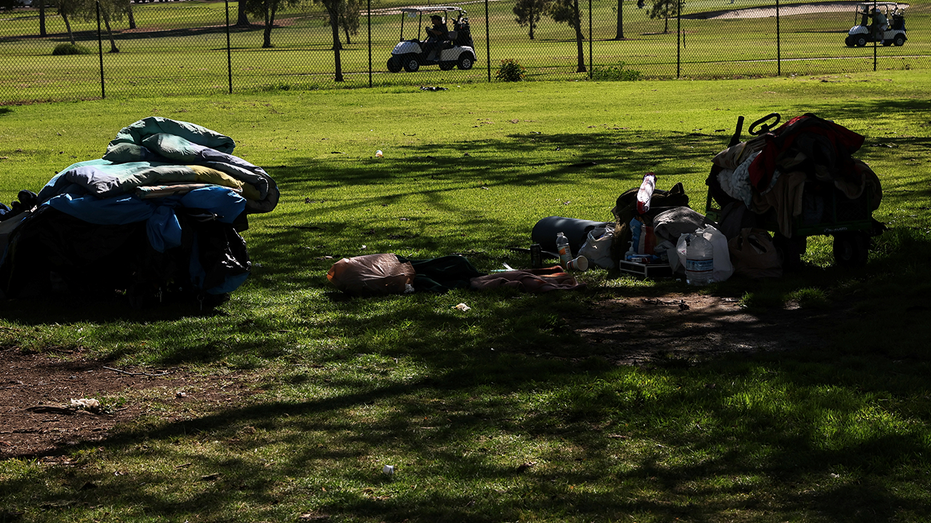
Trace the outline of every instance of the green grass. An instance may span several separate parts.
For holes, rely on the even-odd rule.
[[[130,31],[126,20],[114,23],[119,52],[95,56],[51,56],[56,45],[66,40],[64,25],[58,16],[49,16],[47,38],[37,38],[38,16],[30,11],[15,11],[0,21],[0,95],[4,102],[97,98],[101,96],[101,65],[105,79],[105,96],[157,96],[229,92],[230,72],[235,93],[273,89],[304,90],[335,87],[332,39],[321,7],[291,7],[278,13],[279,26],[272,32],[273,49],[262,49],[262,27],[231,31],[229,64],[223,3],[195,1],[133,5],[138,30]],[[733,78],[864,72],[875,70],[928,69],[931,41],[920,31],[912,30],[904,47],[878,47],[874,64],[874,48],[847,48],[842,41],[852,22],[852,12],[828,12],[780,17],[779,44],[773,18],[732,20],[684,19],[664,33],[664,20],[649,20],[646,10],[625,3],[625,40],[616,41],[616,1],[604,0],[592,4],[591,40],[583,43],[586,68],[607,68],[621,63],[646,78]],[[569,26],[543,19],[533,40],[513,22],[512,3],[490,2],[487,21],[482,4],[467,4],[478,57],[476,67],[469,71],[441,72],[433,66],[416,73],[387,74],[385,65],[400,34],[400,17],[396,14],[372,16],[370,54],[367,18],[340,55],[345,86],[359,87],[445,83],[487,83],[502,60],[516,60],[527,69],[527,80],[588,78],[588,73],[578,73],[574,34]],[[909,6],[907,26],[914,29],[930,25],[931,3],[923,0]],[[74,25],[79,45],[97,50],[96,24],[76,19]],[[687,15],[723,8],[714,2],[696,2],[687,6]],[[752,7],[760,2],[741,2],[727,8]],[[373,10],[390,6],[376,2]],[[405,29],[417,28],[408,20]]]
[[[438,93],[403,87],[229,96],[128,99],[20,106],[0,110],[0,201],[10,202],[21,188],[38,189],[55,173],[75,161],[98,158],[121,127],[151,114],[199,123],[235,138],[236,154],[267,169],[280,185],[283,200],[273,213],[253,216],[245,236],[256,269],[228,303],[212,314],[182,308],[129,311],[115,303],[17,301],[1,303],[0,347],[66,358],[73,352],[118,366],[179,367],[238,380],[256,395],[239,404],[178,406],[170,389],[98,398],[106,405],[141,405],[145,416],[102,441],[65,447],[66,467],[21,458],[0,461],[0,518],[28,521],[296,521],[327,517],[329,521],[923,521],[929,518],[931,457],[927,305],[931,226],[929,210],[928,72],[897,72],[705,82],[505,83],[453,86]],[[483,271],[530,263],[510,246],[526,247],[535,221],[553,215],[608,221],[615,198],[653,170],[663,190],[680,180],[700,211],[711,158],[727,141],[739,114],[754,119],[773,111],[787,117],[811,111],[868,137],[859,154],[881,177],[885,200],[874,216],[892,228],[876,240],[867,268],[849,272],[833,266],[829,241],[811,239],[805,269],[775,281],[729,280],[702,292],[740,298],[762,327],[773,314],[798,313],[824,317],[821,331],[782,350],[688,362],[673,358],[643,367],[617,367],[599,345],[581,343],[572,324],[606,299],[630,300],[692,291],[679,281],[647,282],[601,270],[583,274],[588,291],[537,296],[505,291],[347,299],[326,286],[325,273],[338,257],[388,251],[416,258],[462,252]],[[392,480],[380,473],[386,463],[398,469]],[[640,332],[645,344],[660,333]]]

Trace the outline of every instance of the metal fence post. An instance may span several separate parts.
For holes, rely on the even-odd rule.
[[[589,24],[589,79],[593,79],[593,33],[592,10],[592,0],[589,0],[588,4]]]
[[[484,4],[485,10],[485,17],[486,39],[485,48],[486,46],[486,55],[487,81],[491,83],[491,74],[490,51],[490,43],[489,20],[489,0],[485,0]]]
[[[677,59],[676,78],[681,78],[681,35],[682,37],[681,28],[681,7],[683,0],[677,0],[677,21],[676,19],[677,27]]]
[[[100,74],[101,88],[101,98],[105,100],[105,84],[104,75],[103,58],[102,45],[101,24],[100,7],[99,2],[95,2],[97,26],[98,50]]]
[[[369,87],[373,87],[372,48],[371,19],[372,15],[371,10],[371,0],[367,0],[367,22],[368,44],[368,65]]]
[[[228,71],[228,91],[231,95],[233,91],[232,82],[231,51],[230,23],[229,8],[229,1],[225,0],[226,26],[227,59]]]
[[[781,40],[780,17],[780,7],[779,0],[776,0],[775,7],[776,5],[776,21],[777,43],[777,76],[781,76]]]

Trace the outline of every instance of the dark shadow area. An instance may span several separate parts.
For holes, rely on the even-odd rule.
[[[843,286],[824,309],[746,309],[737,300],[748,291],[768,291],[769,282],[740,282],[699,293],[672,281],[654,287],[605,289],[538,297],[500,291],[485,323],[465,316],[442,317],[415,296],[371,300],[407,300],[400,307],[354,314],[361,299],[324,294],[335,315],[326,321],[335,334],[359,333],[357,345],[337,347],[309,363],[325,369],[374,350],[388,359],[416,358],[428,376],[381,384],[340,372],[317,374],[299,369],[261,384],[268,397],[222,403],[209,413],[128,426],[93,443],[64,443],[55,454],[80,454],[91,463],[96,451],[217,474],[210,477],[191,472],[190,496],[180,502],[168,495],[172,473],[118,474],[91,466],[12,477],[0,483],[6,492],[32,491],[31,502],[54,511],[132,504],[154,518],[177,519],[192,511],[208,514],[235,503],[268,508],[303,496],[325,517],[404,521],[513,521],[533,515],[542,520],[618,520],[645,513],[657,520],[722,521],[740,512],[771,515],[773,521],[875,522],[929,514],[925,498],[915,492],[929,487],[926,395],[931,383],[926,347],[917,343],[927,331],[921,309],[912,309],[912,334],[901,347],[904,307],[922,307],[920,284],[868,309],[873,285],[904,267],[896,264],[917,255],[909,277],[927,270],[929,246],[922,241],[908,253],[882,253],[860,276],[809,268],[796,277],[815,286],[838,280]],[[510,233],[532,227],[486,216],[463,217],[437,198],[445,191],[502,186],[566,184],[575,178],[623,180],[636,187],[643,174],[671,160],[710,167],[710,157],[724,146],[730,134],[668,133],[611,129],[590,135],[521,133],[499,140],[453,144],[471,156],[436,156],[428,146],[404,148],[405,159],[379,164],[378,178],[373,177],[374,161],[332,162],[310,159],[269,169],[289,200],[274,212],[290,213],[287,226],[267,224],[257,215],[247,241],[252,258],[261,262],[247,284],[265,290],[323,287],[322,273],[353,244],[367,243],[373,234],[400,237],[414,249],[469,251],[470,239],[435,240],[429,224],[414,220],[382,228],[316,219],[314,190],[325,184],[344,187],[336,210],[357,211],[393,205],[415,191],[438,208],[457,215],[464,228],[494,228]],[[164,364],[214,363],[231,354],[281,350],[292,326],[249,318],[236,327],[269,334],[269,340],[231,339],[220,349],[210,339],[167,355]],[[18,322],[28,325],[127,317],[117,306],[103,309],[7,302]],[[395,482],[420,486],[418,494],[378,498],[374,492],[387,482],[371,458],[387,448],[420,459],[400,465]],[[366,339],[367,325],[384,325],[390,313],[395,321],[434,322],[432,334],[388,345]],[[478,442],[489,432],[540,443],[532,465],[500,463],[494,441]],[[432,476],[463,478],[503,488],[443,493],[424,483]],[[172,443],[189,438],[222,442],[234,451],[225,456],[172,450]],[[867,139],[925,158],[931,153],[927,136]],[[325,478],[316,473],[334,461],[359,461],[346,478]],[[881,105],[890,117],[918,118],[914,102]],[[854,346],[843,334],[867,323],[876,338]],[[288,448],[271,463],[251,457],[270,444]],[[352,186],[383,184],[379,197],[353,198]],[[282,400],[276,393],[297,395],[284,387],[307,383],[308,398]],[[914,194],[888,193],[890,205],[929,195],[921,186]],[[390,404],[392,411],[361,420],[356,410]],[[175,319],[174,312],[152,310],[139,323]],[[536,394],[541,398],[531,407],[516,407],[508,398]],[[771,404],[754,400],[762,388],[784,392]],[[663,169],[661,187],[692,171]],[[316,445],[307,434],[337,435],[334,445]],[[884,429],[873,413],[904,421],[895,429]],[[842,110],[879,111],[871,102],[850,102]],[[410,189],[405,180],[434,179],[435,188]],[[489,346],[474,347],[472,328],[483,329]],[[317,306],[315,295],[296,304],[310,316]],[[535,161],[533,151],[566,153],[549,161]],[[314,398],[313,387],[353,391]],[[500,238],[501,246],[527,241],[516,234]],[[690,194],[693,209],[703,210],[703,194]],[[539,336],[526,336],[523,322],[535,322]],[[607,213],[618,195],[603,194]],[[282,478],[302,480],[282,491]],[[931,102],[916,102],[925,119]],[[532,314],[542,309],[553,312],[544,320]],[[61,488],[36,488],[47,481]]]

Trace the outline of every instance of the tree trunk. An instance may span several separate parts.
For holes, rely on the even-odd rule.
[[[534,20],[533,3],[530,6],[530,11],[528,21],[529,19],[529,39],[532,40],[534,39],[534,33],[535,25]]]
[[[344,32],[347,45],[351,45],[350,36],[349,30],[344,28]]]
[[[128,25],[129,29],[136,29],[137,27],[134,18],[134,16],[132,8],[132,3],[129,3],[128,8],[127,15],[128,13]]]
[[[246,10],[246,0],[238,0],[238,8],[237,21],[235,25],[237,27],[249,27],[250,24]]]
[[[40,26],[39,31],[40,36],[43,37],[47,36],[45,4],[44,0],[39,2],[39,22]]]
[[[68,36],[69,40],[72,45],[76,45],[75,39],[71,28],[70,21],[66,14],[61,14],[62,17],[65,23]]]
[[[581,29],[581,16],[579,8],[578,0],[574,0],[573,3],[574,19],[573,24],[575,28],[577,44],[578,58],[578,65],[577,72],[587,72],[587,71],[584,61],[584,57],[583,44],[584,36]]]
[[[265,12],[265,26],[263,34],[264,35],[263,48],[272,48],[271,39],[271,33],[274,23],[275,16],[277,9],[278,1],[272,1],[270,7],[268,3]]]
[[[111,29],[109,16],[106,12],[102,14],[103,18],[109,41],[111,45],[110,53],[118,53],[119,49],[117,48],[115,40]]]
[[[616,35],[615,40],[624,40],[623,25],[623,0],[617,0],[617,31]]]
[[[339,37],[338,16],[336,9],[328,4],[326,8],[329,15],[332,32],[334,56],[335,62],[334,66],[335,70],[335,82],[343,82],[344,80],[341,68],[341,45]]]

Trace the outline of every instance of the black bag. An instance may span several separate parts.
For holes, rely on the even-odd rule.
[[[637,197],[639,186],[626,191],[617,198],[616,206],[611,210],[616,219],[614,241],[612,245],[612,257],[616,264],[622,260],[632,238],[632,233],[629,226],[630,221],[636,216],[641,217],[646,225],[652,226],[652,220],[658,214],[675,207],[688,206],[689,198],[685,193],[682,183],[678,182],[669,190],[654,189],[650,203],[650,210],[640,216],[637,210]]]

